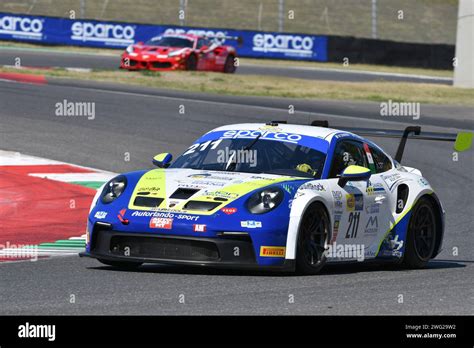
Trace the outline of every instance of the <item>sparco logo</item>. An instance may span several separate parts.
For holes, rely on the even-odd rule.
[[[271,52],[284,53],[288,55],[296,55],[311,56],[313,53],[313,38],[309,36],[289,35],[258,34],[253,36],[253,50],[260,52]]]
[[[164,34],[167,35],[174,35],[191,34],[201,36],[223,37],[225,37],[226,33],[222,31],[216,31],[201,29],[191,29],[187,30],[178,28],[169,28],[165,30]]]
[[[39,19],[34,19],[21,17],[11,16],[5,16],[0,19],[0,34],[7,34],[11,35],[15,37],[25,37],[41,39],[42,35],[43,26],[43,22]]]
[[[134,42],[135,30],[132,26],[128,25],[82,22],[74,22],[71,28],[72,34],[71,39],[85,42],[89,41],[96,42],[100,42],[111,45],[118,45],[123,46],[131,44]]]

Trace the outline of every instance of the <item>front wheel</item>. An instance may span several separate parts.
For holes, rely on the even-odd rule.
[[[432,202],[426,198],[421,198],[416,204],[410,219],[407,233],[405,254],[403,258],[402,265],[403,267],[412,268],[424,268],[431,258],[434,252],[436,241],[437,223],[436,215]]]
[[[326,257],[325,252],[329,236],[330,222],[326,210],[322,204],[318,202],[312,204],[306,211],[300,223],[298,235],[296,262],[296,268],[298,273],[307,274],[316,274],[322,269],[326,262]]]
[[[191,71],[195,71],[197,68],[197,59],[196,55],[192,54],[187,58],[186,63],[186,70]]]
[[[112,261],[101,259],[96,259],[103,264],[114,267],[114,268],[128,270],[132,270],[137,268],[143,264],[139,262],[114,261]]]
[[[224,73],[235,73],[236,69],[235,62],[235,57],[231,55],[230,55],[228,56],[227,57],[224,66]]]

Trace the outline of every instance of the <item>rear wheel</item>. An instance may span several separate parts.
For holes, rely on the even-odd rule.
[[[431,258],[434,252],[436,242],[437,224],[436,214],[433,205],[429,199],[425,198],[421,198],[415,205],[409,224],[407,233],[406,242],[405,254],[401,265],[408,268],[424,268]]]
[[[196,55],[192,54],[188,57],[188,58],[186,62],[186,70],[193,71],[195,71],[197,68],[197,59]]]
[[[235,62],[235,57],[232,55],[228,55],[230,56],[227,56],[224,66],[224,73],[235,73],[236,69]]]
[[[300,223],[300,227],[298,233],[297,251],[296,260],[296,268],[298,273],[307,274],[316,274],[322,269],[326,262],[326,256],[324,253],[328,242],[330,225],[330,221],[324,206],[320,203],[313,203],[306,211]]]
[[[111,266],[118,269],[125,269],[130,270],[135,269],[142,265],[142,263],[138,262],[115,261],[111,261],[102,259],[96,259],[100,262],[106,265]]]

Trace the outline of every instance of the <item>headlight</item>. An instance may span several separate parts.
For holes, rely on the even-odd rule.
[[[126,48],[126,52],[131,53],[135,52],[134,51],[134,49],[133,45],[130,45]]]
[[[261,214],[266,213],[274,209],[282,202],[284,195],[282,190],[278,188],[269,188],[257,192],[251,195],[247,202],[247,208],[251,213],[256,214]]]
[[[101,197],[101,201],[106,204],[111,202],[113,201],[121,195],[124,190],[126,186],[127,182],[126,178],[123,176],[118,176],[107,183],[104,188]]]

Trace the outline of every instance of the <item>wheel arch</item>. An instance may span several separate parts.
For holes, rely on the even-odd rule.
[[[333,218],[330,207],[331,206],[331,202],[328,198],[323,195],[312,195],[303,200],[300,201],[293,205],[290,214],[290,220],[288,232],[287,236],[286,249],[285,259],[296,259],[297,243],[300,225],[302,218],[307,211],[310,206],[316,203],[320,203],[325,210],[328,216],[330,222],[330,226],[328,240],[332,240],[333,227]]]
[[[441,252],[442,248],[442,244],[444,236],[445,218],[445,213],[440,201],[437,195],[434,192],[430,194],[424,194],[419,198],[426,198],[434,205],[437,222],[436,236],[435,247],[431,258],[435,257]]]

